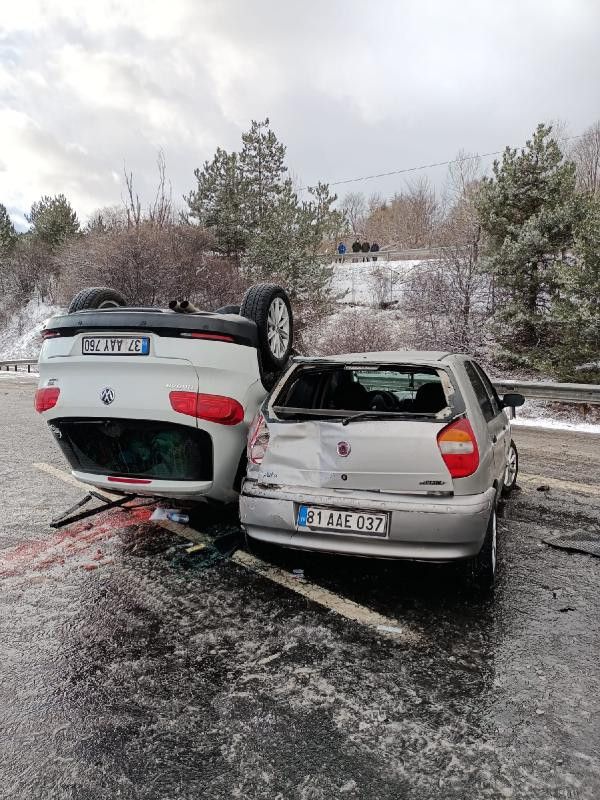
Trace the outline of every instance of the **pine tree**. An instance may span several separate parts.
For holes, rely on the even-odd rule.
[[[242,148],[239,154],[218,149],[213,160],[195,171],[198,186],[187,198],[190,217],[214,233],[218,248],[227,255],[239,258],[249,273],[261,279],[276,279],[283,282],[295,294],[320,293],[328,281],[328,271],[315,257],[324,238],[342,229],[342,216],[332,208],[335,199],[323,183],[308,191],[313,199],[301,202],[293,188],[292,180],[286,178],[285,147],[277,138],[267,119],[262,122],[252,121],[250,130],[242,136]]]
[[[53,197],[44,196],[38,201],[33,203],[29,214],[25,215],[27,220],[32,225],[30,233],[52,250],[70,237],[80,232],[80,226],[76,213],[69,202],[62,193]]]
[[[271,279],[275,277],[286,285],[293,295],[316,303],[322,300],[331,275],[331,269],[323,265],[316,256],[323,241],[341,230],[344,224],[343,215],[332,208],[338,196],[329,194],[328,186],[320,183],[315,188],[309,187],[310,200],[300,202],[293,188],[291,180],[287,179],[281,186],[281,190],[275,203],[269,206],[261,227],[252,237],[245,260],[251,271],[261,278]]]
[[[17,234],[11,219],[5,206],[0,203],[0,258],[7,256],[13,249],[17,240]]]
[[[199,225],[212,231],[215,236],[218,250],[228,256],[237,257],[247,247],[248,232],[245,216],[245,193],[244,182],[237,153],[229,153],[218,147],[212,162],[205,161],[202,169],[196,169],[194,173],[197,180],[197,188],[191,192],[186,199],[189,207],[189,217],[195,220]]]
[[[572,255],[561,264],[557,278],[559,290],[551,310],[551,321],[555,331],[554,357],[549,367],[560,379],[581,381],[600,382],[600,198],[589,195],[582,199],[585,204],[585,216],[575,227]]]
[[[240,154],[239,161],[244,183],[245,194],[246,224],[254,233],[259,233],[284,190],[283,181],[287,168],[284,164],[286,148],[277,138],[274,132],[269,129],[269,118],[261,122],[251,121],[251,130],[242,135],[243,146]]]
[[[497,297],[496,334],[505,354],[516,363],[532,366],[540,364],[551,341],[549,307],[558,290],[558,274],[566,265],[566,255],[573,242],[573,227],[582,217],[581,198],[575,194],[575,164],[564,160],[558,144],[551,137],[551,127],[540,124],[522,152],[509,148],[505,150],[501,162],[494,162],[493,177],[484,179],[475,201],[488,246],[482,267],[492,276]]]

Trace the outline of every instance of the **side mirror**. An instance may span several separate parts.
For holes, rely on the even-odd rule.
[[[516,393],[506,393],[502,398],[501,402],[502,408],[514,408],[522,406],[525,402],[525,398],[522,394]]]

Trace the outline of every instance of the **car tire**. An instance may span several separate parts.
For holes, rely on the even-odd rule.
[[[493,590],[495,581],[497,553],[497,518],[496,503],[494,502],[488,523],[483,544],[478,555],[468,563],[468,575],[470,586],[479,594],[488,594]]]
[[[75,295],[70,304],[68,310],[68,314],[83,310],[92,309],[100,309],[126,306],[128,301],[117,291],[108,287],[91,287],[82,290]]]
[[[243,299],[240,309],[240,315],[252,320],[257,324],[261,372],[266,377],[271,373],[279,373],[287,364],[293,345],[293,318],[289,297],[283,288],[274,284],[258,284],[248,289]]]
[[[518,474],[519,464],[518,450],[513,440],[511,441],[507,458],[507,464],[505,469],[504,480],[502,490],[502,496],[507,497],[512,493],[516,486]]]

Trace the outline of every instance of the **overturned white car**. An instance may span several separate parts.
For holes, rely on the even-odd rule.
[[[45,324],[39,364],[40,378],[35,402],[37,411],[43,415],[77,479],[95,487],[144,495],[193,500],[209,499],[224,502],[235,500],[246,466],[245,448],[249,424],[268,390],[287,363],[294,339],[290,300],[281,286],[261,284],[249,288],[240,307],[229,306],[213,312],[196,311],[190,302],[172,303],[170,309],[129,307],[117,292],[104,287],[83,290],[75,297],[67,314],[53,317]]]

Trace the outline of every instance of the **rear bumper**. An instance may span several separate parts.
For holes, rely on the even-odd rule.
[[[354,492],[350,494],[332,490],[262,487],[251,481],[245,481],[240,499],[240,514],[242,525],[250,537],[266,542],[301,549],[366,556],[443,562],[468,558],[476,555],[482,546],[495,494],[494,487],[481,494],[458,497],[401,496],[376,492]],[[297,529],[296,522],[298,508],[302,503],[360,511],[387,511],[390,515],[388,538],[383,539],[370,536],[310,531],[305,528]]]
[[[210,495],[213,487],[213,481],[180,481],[158,480],[142,481],[136,482],[136,479],[116,480],[111,481],[108,476],[94,474],[73,470],[72,475],[78,480],[82,482],[109,492],[128,493],[145,496],[154,496],[177,499],[188,499],[192,500]]]

